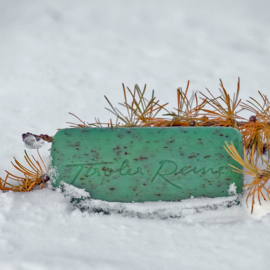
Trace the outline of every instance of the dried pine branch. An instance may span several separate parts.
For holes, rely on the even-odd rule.
[[[264,134],[265,126],[263,122],[259,122],[257,121],[255,116],[251,116],[249,122],[244,124],[240,128],[243,138],[243,142],[244,146],[247,150],[248,154],[250,154],[253,147],[257,152],[258,153],[263,153],[264,151],[264,143],[265,139],[264,138]],[[256,155],[256,161],[259,155]],[[269,138],[267,141],[269,142]]]
[[[124,102],[119,104],[124,107],[125,107],[127,111],[127,115],[124,115],[120,110],[113,106],[109,100],[105,95],[105,97],[111,108],[111,109],[105,108],[116,116],[120,120],[123,122],[122,127],[146,126],[151,126],[153,120],[160,111],[165,108],[168,103],[161,105],[159,103],[154,95],[154,91],[152,91],[152,96],[150,100],[145,97],[146,88],[146,84],[142,91],[137,84],[135,87],[133,93],[129,88],[125,88],[123,83]],[[127,93],[130,95],[132,100],[130,104],[128,104]]]
[[[26,151],[24,157],[29,167],[29,168],[24,166],[14,158],[14,162],[15,163],[11,162],[15,169],[19,171],[23,175],[19,176],[15,175],[7,171],[6,170],[7,174],[4,180],[0,177],[0,190],[19,192],[27,192],[32,190],[39,185],[41,190],[50,179],[47,173],[48,173],[46,166],[43,160],[40,155],[41,154],[37,150],[40,161],[36,160],[33,155],[31,159],[28,155]],[[16,184],[13,184],[7,181],[9,180],[16,181]]]
[[[169,112],[163,116],[170,116],[174,118],[170,119],[158,119],[155,121],[159,124],[155,124],[154,126],[196,126],[200,125],[199,121],[201,121],[201,117],[199,117],[200,112],[205,105],[205,101],[199,103],[197,95],[197,93],[193,91],[190,98],[188,98],[188,94],[190,81],[188,81],[187,86],[185,92],[180,88],[177,89],[177,105],[176,112]],[[193,105],[195,101],[195,106],[193,106]]]
[[[257,101],[254,98],[250,97],[251,101],[247,101],[249,104],[241,102],[243,103],[241,105],[244,110],[250,111],[256,115],[250,117],[250,122],[246,124],[241,127],[241,131],[243,135],[244,143],[249,151],[254,144],[258,152],[265,152],[270,149],[270,103],[267,97],[258,91],[262,99],[262,105]]]
[[[210,97],[207,96],[202,93],[203,99],[207,104],[213,108],[213,110],[206,109],[202,109],[203,112],[205,112],[208,119],[201,124],[210,126],[209,122],[214,126],[218,126],[231,127],[238,128],[237,120],[244,119],[238,115],[237,109],[241,101],[239,98],[240,86],[240,78],[238,78],[237,91],[233,95],[233,100],[229,95],[224,86],[222,80],[220,80],[221,89],[220,89],[221,96],[215,98],[212,93],[207,89],[208,93],[209,93]]]
[[[246,199],[246,203],[251,197],[251,213],[253,213],[254,206],[255,202],[255,197],[257,197],[260,205],[262,197],[266,201],[266,198],[270,199],[270,186],[267,187],[266,185],[269,184],[270,174],[270,164],[264,161],[266,165],[266,169],[262,169],[257,167],[254,156],[255,154],[255,147],[252,147],[250,155],[251,155],[251,158],[248,158],[245,147],[244,149],[244,159],[239,155],[232,142],[230,146],[227,142],[225,142],[226,146],[225,149],[231,156],[235,160],[247,170],[238,169],[235,166],[229,165],[233,168],[235,172],[251,176],[254,180],[249,184],[243,185],[249,192]],[[264,194],[265,191],[266,197]]]

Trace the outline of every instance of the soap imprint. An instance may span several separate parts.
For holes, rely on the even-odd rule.
[[[71,183],[72,184],[80,178],[96,176],[111,176],[114,174],[119,174],[123,176],[132,176],[137,174],[141,175],[145,175],[145,171],[142,167],[130,168],[130,162],[127,158],[121,163],[120,167],[114,167],[115,162],[104,162],[90,163],[72,164],[68,164],[64,166],[70,167],[74,167],[78,168],[76,175]],[[154,175],[151,179],[151,182],[154,182],[157,178],[161,178],[166,181],[173,186],[177,188],[182,189],[182,187],[171,182],[173,179],[170,180],[170,176],[174,177],[180,174],[185,176],[191,173],[196,174],[207,174],[207,173],[220,175],[224,174],[225,167],[221,166],[216,169],[214,168],[210,168],[193,166],[178,166],[176,162],[171,160],[163,160],[159,162],[159,166],[160,165]]]

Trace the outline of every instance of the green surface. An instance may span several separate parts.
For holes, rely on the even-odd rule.
[[[228,191],[230,184],[235,183],[238,193],[242,191],[243,175],[233,172],[229,164],[242,168],[227,153],[224,149],[225,141],[229,142],[233,141],[238,152],[242,155],[242,137],[239,131],[232,128],[210,127],[197,127],[139,128],[100,128],[66,129],[58,131],[52,142],[51,155],[53,159],[53,165],[57,167],[59,176],[54,185],[59,186],[60,181],[64,181],[75,186],[89,191],[92,198],[110,201],[131,202],[156,201],[160,200],[169,201],[175,201],[192,197],[219,197],[228,196]]]

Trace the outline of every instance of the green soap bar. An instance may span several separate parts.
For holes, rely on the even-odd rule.
[[[77,187],[83,188],[89,192],[92,198],[110,201],[127,202],[162,201],[176,201],[192,197],[219,197],[228,196],[229,186],[234,182],[238,193],[242,192],[243,176],[233,171],[229,164],[241,169],[239,164],[231,158],[224,148],[226,142],[233,142],[241,156],[243,153],[241,132],[233,128],[211,127],[148,127],[142,128],[134,127],[132,128],[80,128],[59,130],[52,141],[51,154],[53,161],[53,165],[57,167],[59,176],[54,185],[58,186],[60,182],[64,181]]]

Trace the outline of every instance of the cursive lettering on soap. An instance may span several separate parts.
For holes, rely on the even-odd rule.
[[[184,166],[178,169],[177,163],[173,161],[169,160],[163,160],[159,162],[160,165],[157,171],[154,175],[151,181],[152,182],[157,178],[159,177],[163,179],[172,185],[178,188],[182,189],[182,188],[174,183],[171,182],[168,176],[173,176],[181,174],[185,176],[190,173],[197,174],[202,173],[200,174],[205,174],[209,172],[212,174],[218,174],[219,176],[224,173],[224,166],[220,166],[216,171],[214,168],[210,168],[206,169],[205,167],[200,168],[188,166]]]
[[[141,167],[136,167],[136,169],[132,168],[128,159],[125,159],[118,168],[114,162],[102,162],[94,163],[72,164],[67,164],[66,167],[73,167],[78,169],[74,178],[71,184],[72,184],[80,178],[87,178],[96,176],[99,177],[109,177],[116,174],[123,176],[145,175],[145,170]],[[199,174],[216,174],[219,176],[224,174],[225,167],[221,166],[217,168],[210,168],[193,166],[179,166],[175,161],[169,160],[163,160],[159,162],[159,166],[151,178],[151,182],[154,182],[158,177],[164,180],[177,188],[182,189],[181,187],[172,181],[175,180],[175,176],[180,175],[185,176],[192,173],[196,175]]]
[[[112,168],[107,166],[110,165],[116,164],[113,162],[104,162],[94,163],[72,164],[68,164],[65,166],[69,167],[73,167],[78,168],[78,173],[77,171],[76,175],[71,183],[72,184],[79,178],[85,177],[100,176],[110,176],[114,174],[118,173],[123,176],[130,176],[138,174],[142,175],[146,174],[145,173],[143,169],[144,168],[138,167],[134,170],[130,167],[130,161],[126,158],[121,164],[119,168]]]

